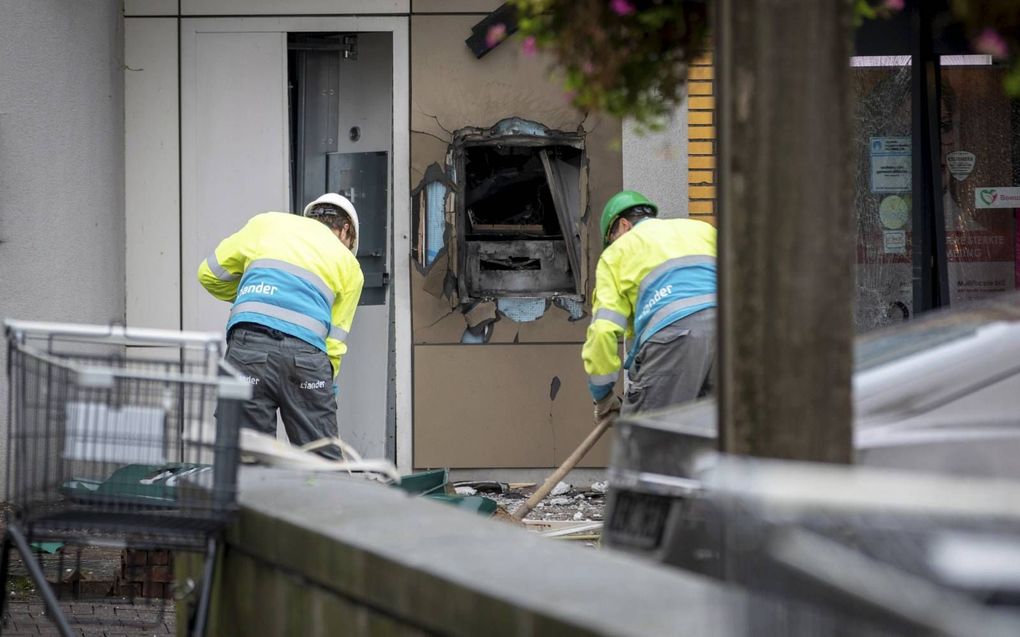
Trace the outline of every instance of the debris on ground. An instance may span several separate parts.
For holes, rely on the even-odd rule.
[[[458,490],[463,487],[474,490],[471,495],[475,493],[508,493],[511,489],[512,485],[504,482],[492,481],[458,481],[454,483],[454,487]]]
[[[605,494],[608,489],[608,481],[596,481],[591,486],[591,490],[596,493]]]
[[[546,498],[537,504],[533,510],[523,520],[524,526],[530,530],[539,532],[556,531],[555,535],[549,536],[567,540],[583,540],[594,547],[601,532],[605,499],[605,493],[590,489],[575,489],[565,483],[559,483],[566,486],[566,490],[553,497],[555,490]],[[537,488],[533,485],[518,489],[513,484],[507,493],[490,495],[495,501],[511,515]]]
[[[478,492],[476,489],[470,486],[455,486],[455,491],[457,495],[470,496],[476,495]]]
[[[558,496],[566,494],[570,492],[573,487],[569,484],[561,481],[552,489],[549,495],[554,496]]]

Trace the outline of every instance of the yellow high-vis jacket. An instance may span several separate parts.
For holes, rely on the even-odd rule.
[[[211,255],[200,264],[197,275],[200,282],[215,298],[233,303],[227,329],[240,322],[258,323],[304,340],[327,353],[332,363],[334,377],[338,374],[342,357],[347,351],[346,341],[363,288],[364,277],[358,260],[326,225],[317,220],[287,213],[269,212],[252,217],[241,230],[223,240]]]
[[[716,305],[716,229],[708,223],[687,219],[650,219],[640,220],[637,225],[606,248],[598,261],[592,307],[592,319],[582,351],[582,357],[592,396],[598,401],[612,390],[622,367],[629,368],[635,356],[645,341],[659,330],[684,317]],[[618,352],[618,342],[621,335],[625,335],[630,347],[622,364]]]

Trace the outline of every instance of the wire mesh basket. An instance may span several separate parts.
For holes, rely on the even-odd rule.
[[[29,537],[73,541],[88,537],[120,538],[132,546],[203,549],[207,536],[224,525],[235,507],[238,457],[238,403],[251,389],[223,362],[220,335],[111,327],[7,321],[9,390],[6,479],[6,499]]]
[[[187,629],[202,635],[209,608],[211,587],[220,531],[236,509],[240,404],[250,396],[250,387],[224,360],[220,334],[6,320],[8,385],[6,450],[6,520],[0,576],[5,586],[0,611],[9,608],[0,629],[22,621],[15,604],[41,597],[45,612],[63,636],[73,634],[70,623],[104,622],[103,618],[80,619],[75,609],[82,599],[104,598],[116,615],[115,624],[151,627],[163,624],[168,601],[181,594],[173,579],[173,550],[206,553],[201,584],[188,580],[184,595],[197,591],[198,603]]]

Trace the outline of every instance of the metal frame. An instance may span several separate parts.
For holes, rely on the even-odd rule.
[[[912,185],[913,203],[912,210],[913,304],[914,314],[949,304],[948,277],[941,175],[937,156],[941,148],[940,111],[941,77],[939,56],[934,52],[932,29],[933,6],[923,2],[912,7],[911,24],[911,51]]]

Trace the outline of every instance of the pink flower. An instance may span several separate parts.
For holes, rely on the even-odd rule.
[[[521,43],[521,49],[523,54],[527,56],[532,56],[536,54],[538,49],[537,41],[534,36],[527,36]]]
[[[507,29],[505,24],[501,23],[498,23],[491,26],[488,30],[486,36],[486,46],[491,49],[504,40],[507,35]]]
[[[589,61],[585,61],[582,66],[581,69],[584,75],[589,76],[594,72],[594,65]]]
[[[1002,59],[1008,57],[1008,47],[1003,37],[995,30],[991,28],[986,28],[974,41],[974,46],[977,51],[983,53]]]
[[[904,0],[885,0],[884,5],[885,8],[894,11],[900,11],[904,9],[905,4]]]
[[[613,12],[620,16],[627,16],[635,13],[636,9],[630,0],[611,0],[610,4]]]

